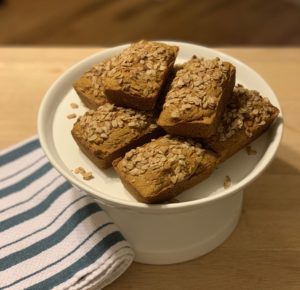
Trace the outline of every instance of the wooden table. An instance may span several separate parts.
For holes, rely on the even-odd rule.
[[[278,96],[284,113],[285,127],[284,136],[279,150],[270,167],[251,185],[246,190],[244,206],[240,222],[236,230],[224,244],[204,257],[185,263],[167,266],[153,266],[134,263],[126,273],[106,289],[173,289],[227,289],[300,290],[300,123],[300,48],[227,48],[221,50],[247,63],[260,73],[270,84]],[[50,84],[69,66],[87,56],[100,50],[99,48],[0,48],[0,111],[0,148],[4,148],[36,133],[36,117],[40,101]]]

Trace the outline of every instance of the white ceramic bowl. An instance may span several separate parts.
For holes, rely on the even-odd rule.
[[[263,171],[273,158],[279,145],[283,130],[282,115],[277,119],[270,129],[251,145],[259,152],[255,155],[248,156],[243,149],[224,163],[205,181],[178,196],[179,203],[156,205],[149,205],[137,202],[124,188],[113,169],[102,171],[95,167],[78,148],[70,133],[74,121],[66,118],[69,113],[81,114],[86,110],[72,87],[73,82],[85,71],[93,65],[122,51],[128,45],[123,45],[97,53],[85,59],[68,69],[62,76],[57,79],[47,92],[41,104],[38,117],[38,129],[41,145],[50,161],[57,170],[75,186],[94,196],[111,217],[131,244],[136,254],[136,261],[144,263],[157,264],[168,264],[186,261],[207,253],[222,243],[233,231],[239,219],[242,203],[243,191],[244,187],[255,179]],[[253,70],[241,62],[216,50],[192,44],[175,42],[166,42],[180,47],[177,63],[181,63],[189,59],[194,55],[201,56],[208,58],[219,57],[234,64],[237,70],[237,82],[242,84],[249,88],[258,90],[280,109],[278,101],[274,93],[267,83]],[[74,174],[71,170],[81,165],[87,170],[93,171],[95,178],[89,181],[83,181],[81,177]],[[227,189],[223,188],[224,178],[228,174],[232,181],[232,186]],[[81,105],[76,111],[69,106],[72,101]]]

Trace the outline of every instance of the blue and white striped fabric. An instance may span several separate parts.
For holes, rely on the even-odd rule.
[[[132,263],[134,254],[128,243],[106,214],[93,199],[73,187],[50,165],[41,148],[37,138],[33,138],[6,150],[1,152],[0,159],[0,289],[101,289],[119,277]]]

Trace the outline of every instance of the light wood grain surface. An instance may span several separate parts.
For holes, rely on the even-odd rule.
[[[285,124],[284,136],[279,151],[269,168],[252,184],[246,190],[245,199],[241,219],[237,228],[228,240],[220,247],[203,257],[181,264],[166,266],[153,266],[134,263],[124,275],[111,285],[107,289],[207,289],[227,289],[300,290],[300,123],[300,48],[281,49],[271,48],[227,48],[221,50],[243,61],[259,72],[269,83],[277,95],[282,106]],[[36,134],[36,120],[39,104],[46,90],[51,84],[64,70],[83,58],[101,49],[99,48],[12,48],[2,47],[0,51],[0,109],[0,149]]]

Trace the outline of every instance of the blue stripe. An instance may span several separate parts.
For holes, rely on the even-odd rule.
[[[32,196],[25,200],[21,202],[20,202],[8,207],[1,210],[0,209],[0,213],[2,213],[12,208],[14,208],[18,206],[26,203],[31,200],[44,190],[49,187],[59,178],[62,178],[60,177],[62,176],[58,175],[47,184],[32,195]]]
[[[84,198],[86,198],[86,196],[80,196],[80,197],[76,199],[69,204],[63,209],[61,211],[49,224],[35,231],[20,238],[14,241],[4,245],[0,247],[0,251],[1,250],[6,247],[21,241],[31,236],[48,228],[63,214],[66,210],[78,201]]]
[[[74,229],[79,224],[85,219],[90,216],[94,213],[101,210],[97,204],[93,202],[93,203],[87,205],[81,208],[70,217],[56,232],[49,236],[37,242],[26,248],[19,251],[13,253],[1,259],[0,260],[0,271],[3,271],[15,265],[31,258],[35,256],[57,244],[63,240],[67,235],[71,233]]]
[[[46,164],[45,164],[41,167],[28,176],[19,181],[19,182],[0,190],[0,199],[2,196],[2,198],[8,195],[19,191],[23,189],[30,184],[41,177],[45,174],[51,169],[53,168],[48,161]]]
[[[45,280],[25,289],[32,290],[47,289],[51,289],[60,284],[66,281],[75,275],[76,273],[92,264],[114,245],[121,241],[125,240],[124,239],[120,232],[113,232],[107,236],[96,245],[80,259],[62,271]]]
[[[0,182],[4,181],[13,177],[17,175],[36,164],[41,160],[45,158],[46,158],[44,154],[43,156],[42,156],[33,162],[21,169],[20,169],[12,174],[8,176],[7,176],[4,178],[0,179]]]
[[[27,154],[40,147],[40,144],[38,139],[35,139],[25,144],[20,146],[21,147],[16,148],[9,152],[0,156],[0,166],[2,166],[17,159],[26,154]]]
[[[55,200],[66,191],[71,188],[71,184],[69,182],[65,182],[62,184],[53,191],[46,199],[36,206],[26,211],[16,215],[1,222],[0,225],[0,232],[2,232],[12,227],[24,222],[37,216],[46,211]]]
[[[37,271],[32,273],[29,275],[23,277],[13,282],[12,283],[1,288],[0,289],[4,289],[10,287],[19,283],[41,272],[57,264],[74,253],[76,251],[84,244],[93,236],[98,232],[109,225],[110,225],[114,224],[111,222],[109,222],[102,225],[97,228],[90,234],[78,245],[71,251],[67,254],[63,256],[59,259],[52,263],[42,268]]]

